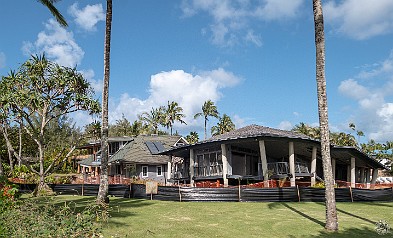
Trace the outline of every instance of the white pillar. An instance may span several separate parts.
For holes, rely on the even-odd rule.
[[[267,187],[268,185],[269,174],[268,173],[267,159],[265,145],[264,140],[259,140],[259,148],[260,152],[261,160],[262,173],[264,181],[264,186]]]
[[[292,175],[290,179],[291,187],[295,187],[296,186],[295,165],[295,159],[294,144],[293,142],[289,142],[289,163],[290,171],[291,175]]]
[[[375,188],[376,180],[378,176],[378,168],[374,168],[373,171],[371,183],[371,188]]]
[[[311,180],[311,186],[314,186],[316,182],[316,169],[317,153],[317,148],[315,145],[312,150],[312,154],[311,167],[311,171],[312,175]]]
[[[171,177],[172,173],[172,165],[171,160],[172,162],[172,156],[168,156],[170,157],[170,162],[167,163],[167,179],[166,177],[167,183],[169,183],[168,180],[171,179],[172,175]]]
[[[356,180],[356,175],[355,162],[355,158],[353,157],[351,157],[351,182],[350,180],[351,184],[351,187],[355,188]]]
[[[335,184],[336,176],[336,159],[335,158],[331,158],[332,162],[332,168],[333,180]]]
[[[228,167],[227,152],[227,148],[226,144],[221,144],[222,160],[223,165],[223,169],[222,173],[223,179],[224,187],[228,187],[228,182],[227,175]]]
[[[194,150],[192,149],[190,149],[190,162],[189,166],[190,180],[190,184],[192,188],[194,185],[194,179],[193,181],[194,173]]]
[[[367,168],[366,171],[366,188],[369,189],[370,187],[370,168]]]

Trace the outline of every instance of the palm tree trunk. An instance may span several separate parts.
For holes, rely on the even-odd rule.
[[[101,139],[101,160],[100,183],[99,190],[97,198],[97,204],[108,202],[108,102],[109,86],[110,64],[110,43],[111,35],[112,13],[112,0],[107,0],[106,25],[105,37],[104,50],[104,81],[102,103],[102,116]]]
[[[328,117],[327,97],[326,92],[325,65],[325,51],[324,28],[323,16],[321,0],[313,0],[313,6],[315,29],[316,60],[316,77],[317,85],[318,103],[319,119],[321,135],[321,149],[325,186],[326,223],[325,228],[329,231],[338,231],[338,223],[335,197],[334,182],[331,163],[329,134]]]
[[[205,117],[204,124],[204,140],[208,139],[207,138],[207,120]]]

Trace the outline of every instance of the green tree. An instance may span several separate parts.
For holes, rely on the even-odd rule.
[[[96,202],[98,204],[102,204],[108,200],[108,158],[109,157],[108,150],[108,105],[109,91],[110,69],[110,58],[111,38],[112,16],[112,0],[107,0],[106,17],[105,39],[104,46],[104,78],[103,82],[102,105],[102,116],[101,139],[101,156],[100,179],[100,184]]]
[[[214,137],[214,135],[218,135],[235,130],[235,124],[234,124],[229,116],[225,114],[223,114],[223,116],[219,118],[219,120],[216,126],[213,126],[211,129],[211,133]]]
[[[172,101],[170,104],[168,100],[168,103],[167,107],[165,111],[165,119],[164,123],[168,129],[169,127],[170,129],[170,135],[172,135],[173,125],[176,121],[181,123],[182,124],[186,124],[186,122],[182,119],[186,116],[183,114],[182,115],[183,109],[183,108],[179,106],[177,102]]]
[[[199,140],[199,136],[197,132],[195,131],[191,131],[189,135],[187,135],[185,139],[186,139],[188,143],[193,144],[197,143]]]
[[[217,108],[211,100],[207,100],[209,101],[205,101],[202,107],[202,112],[200,112],[194,115],[194,119],[195,119],[202,116],[204,117],[204,140],[208,139],[207,138],[207,122],[209,119],[207,118],[212,117],[219,118],[219,114]]]
[[[116,120],[116,124],[113,125],[109,127],[109,135],[112,136],[127,136],[132,135],[133,131],[132,130],[132,126],[130,122],[125,118],[124,114],[123,114],[121,119]]]
[[[99,121],[94,120],[94,121],[86,125],[85,126],[85,130],[84,134],[87,139],[92,139],[96,141],[100,139],[101,135],[101,122]]]
[[[36,0],[39,2],[43,5],[48,8],[48,9],[55,18],[56,20],[61,26],[65,27],[69,26],[68,25],[66,21],[62,15],[54,5],[54,3],[58,2],[60,0]]]
[[[321,0],[313,0],[313,8],[315,35],[316,57],[316,76],[317,86],[318,104],[319,120],[321,136],[321,153],[322,157],[325,188],[326,219],[325,228],[329,231],[338,231],[338,222],[335,197],[334,182],[332,168],[331,164],[329,131],[328,118],[328,109],[326,89],[325,68],[325,49],[324,24],[322,6]]]
[[[89,84],[77,70],[59,65],[48,60],[43,56],[33,56],[20,67],[17,72],[12,72],[7,76],[2,78],[0,85],[0,108],[5,108],[11,112],[11,117],[20,118],[21,124],[25,132],[33,139],[37,146],[39,162],[39,170],[31,169],[34,173],[39,174],[40,180],[37,190],[46,189],[44,181],[45,176],[52,170],[54,163],[44,169],[45,147],[45,136],[47,127],[52,120],[57,120],[62,116],[77,111],[83,110],[92,113],[97,113],[100,109],[99,104],[97,100],[92,99],[93,91]],[[65,155],[64,160],[72,153],[74,147]]]
[[[153,109],[149,112],[145,112],[143,113],[139,116],[139,120],[143,122],[151,132],[155,134],[159,134],[159,126],[161,125],[165,125],[165,107],[161,106],[157,108],[151,108]]]

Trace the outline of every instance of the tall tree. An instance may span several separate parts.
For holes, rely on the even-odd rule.
[[[197,132],[195,131],[191,131],[189,135],[187,135],[185,139],[186,139],[188,143],[193,144],[197,143],[199,140],[199,136]]]
[[[96,202],[100,204],[104,203],[108,201],[108,156],[109,158],[108,149],[108,104],[109,90],[110,68],[110,49],[111,45],[110,43],[111,37],[112,15],[112,0],[107,0],[106,19],[105,37],[104,48],[104,79],[103,83],[102,104],[102,116],[101,139],[101,151],[100,184]]]
[[[8,109],[12,117],[22,119],[15,122],[21,121],[21,125],[26,133],[33,139],[37,146],[39,162],[39,171],[31,168],[32,171],[39,175],[40,179],[37,190],[46,189],[44,178],[53,168],[54,162],[44,169],[45,147],[45,140],[46,130],[51,121],[57,120],[62,116],[77,111],[84,110],[93,113],[97,113],[100,109],[98,101],[92,98],[93,91],[90,85],[76,69],[61,66],[46,59],[44,55],[42,56],[34,56],[23,64],[17,72],[11,72],[7,77],[3,77],[0,84],[0,107]],[[72,147],[64,158],[66,160],[75,147]]]
[[[194,115],[194,119],[199,118],[197,117],[203,116],[204,118],[204,140],[208,139],[207,138],[207,125],[208,117],[212,117],[219,118],[219,114],[217,108],[211,100],[207,100],[209,101],[205,101],[202,107],[202,112],[200,112]]]
[[[223,114],[223,116],[219,118],[219,120],[216,126],[213,126],[211,129],[211,134],[214,135],[218,135],[235,130],[235,124],[234,124],[229,116],[225,114]]]
[[[110,126],[109,129],[109,135],[112,136],[128,136],[132,134],[132,128],[131,124],[123,114],[121,119],[116,120],[116,124]]]
[[[66,21],[62,15],[54,5],[54,3],[58,2],[60,0],[36,0],[39,2],[43,5],[48,8],[48,9],[55,18],[56,20],[61,26],[65,27],[69,26],[68,25]]]
[[[158,129],[160,125],[164,125],[165,115],[165,107],[161,106],[157,108],[151,108],[153,109],[149,112],[146,112],[142,113],[139,117],[140,120],[145,123],[145,124],[153,134],[157,134],[159,133],[159,129]]]
[[[326,89],[325,68],[325,48],[324,25],[322,6],[321,0],[313,0],[313,8],[315,35],[316,57],[316,76],[318,100],[318,104],[319,120],[321,136],[321,150],[323,167],[325,187],[326,222],[325,227],[328,231],[338,231],[338,222],[335,197],[334,182],[331,163],[328,118],[328,110]]]
[[[186,122],[182,119],[186,116],[183,114],[182,115],[183,109],[183,108],[179,106],[177,102],[172,101],[171,104],[168,100],[168,104],[165,113],[165,122],[164,122],[167,128],[170,128],[170,135],[172,135],[173,125],[176,121],[181,123],[182,124],[186,124]]]

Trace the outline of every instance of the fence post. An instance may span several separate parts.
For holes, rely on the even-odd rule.
[[[298,202],[302,201],[301,200],[300,197],[299,187],[300,186],[296,185],[298,198]]]
[[[178,188],[179,194],[179,201],[182,202],[182,198],[180,186],[179,184],[178,186],[179,190]]]
[[[238,201],[241,202],[241,187],[239,183],[238,188]]]
[[[82,196],[84,196],[84,181],[83,179],[82,187],[82,191],[81,192]]]
[[[352,187],[349,187],[350,190],[351,202],[353,202],[353,198]]]
[[[132,188],[132,183],[130,183],[129,188],[129,198],[131,198]]]

